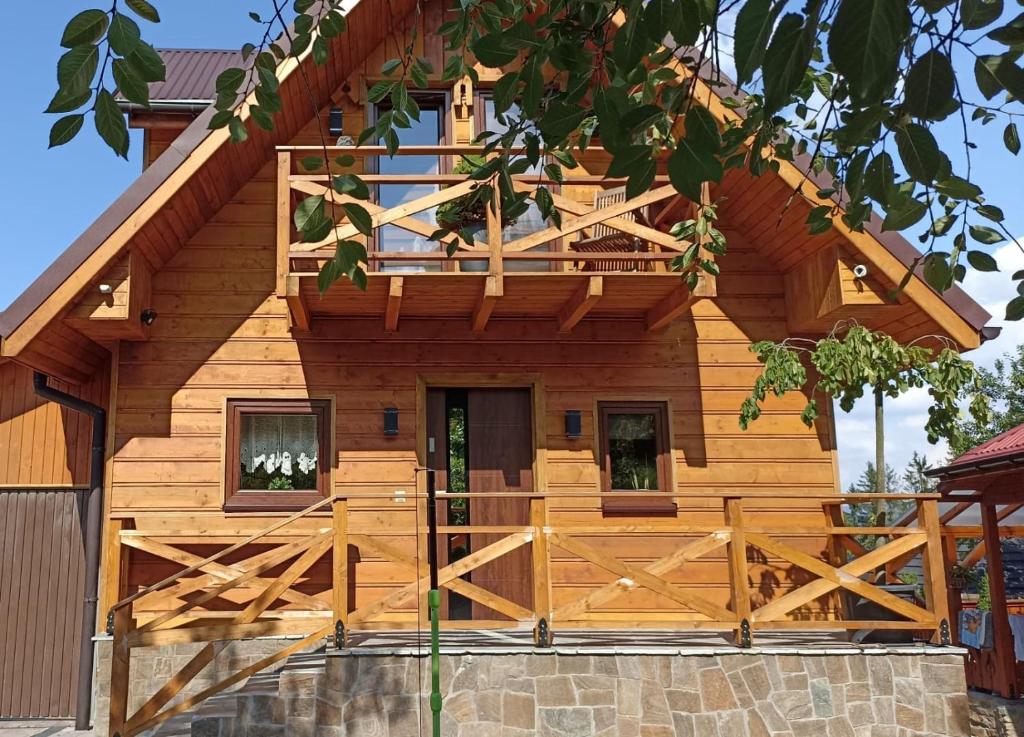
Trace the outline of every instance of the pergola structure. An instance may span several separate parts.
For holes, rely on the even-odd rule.
[[[1024,664],[1016,659],[1007,601],[1001,538],[1024,537],[1024,431],[1021,425],[999,435],[968,451],[946,466],[927,473],[939,481],[938,491],[943,495],[944,507],[941,518],[948,563],[970,569],[984,558],[986,562],[991,602],[993,646],[991,650],[971,650],[967,662],[967,679],[970,686],[984,689],[1007,698],[1016,698],[1024,694]],[[957,623],[961,606],[959,591],[951,588],[951,615]],[[957,541],[966,538],[981,539],[961,558]]]

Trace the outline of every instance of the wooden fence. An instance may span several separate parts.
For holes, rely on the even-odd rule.
[[[723,524],[688,524],[684,518],[606,520],[600,525],[552,523],[547,511],[550,498],[595,494],[560,494],[504,494],[529,498],[530,524],[501,526],[442,526],[441,534],[486,535],[487,544],[441,567],[438,578],[442,589],[479,603],[508,619],[443,621],[444,629],[533,628],[539,633],[579,628],[632,629],[638,626],[729,631],[739,646],[750,646],[759,632],[777,630],[913,630],[944,644],[949,641],[948,602],[936,495],[849,495],[822,497],[823,525],[803,528],[766,526],[744,510],[744,501],[756,496],[705,495],[722,503]],[[172,544],[140,531],[124,530],[119,537],[123,551],[140,550],[180,566],[182,570],[129,595],[114,606],[110,618],[113,639],[110,734],[131,737],[195,706],[199,702],[334,634],[336,646],[344,646],[349,631],[426,627],[426,529],[360,528],[353,524],[349,501],[374,497],[334,496],[236,541],[204,559],[186,549],[190,543],[209,542],[201,533]],[[135,712],[129,714],[130,653],[135,648],[179,643],[206,643],[191,660]],[[226,640],[273,635],[293,636],[286,647],[198,692],[184,697],[183,690],[216,655]],[[528,545],[532,564],[532,606],[526,606],[474,583],[467,574]],[[916,526],[852,527],[843,523],[842,504],[881,497],[910,500],[917,506]],[[556,549],[606,572],[613,578],[555,606],[552,599],[552,551]],[[686,539],[667,555],[644,565],[626,561],[588,542],[588,536],[623,537],[668,533]],[[747,561],[758,554],[782,560],[807,574],[798,586],[754,606]],[[669,575],[725,547],[730,595],[726,606]],[[352,602],[353,549],[364,557],[389,561],[407,577],[372,601]],[[892,617],[868,621],[833,616],[823,619],[803,619],[808,603],[842,593],[877,604]],[[894,562],[919,555],[924,563],[923,601],[903,599],[875,583]],[[642,620],[602,607],[636,586],[650,590],[679,609],[658,621]],[[332,563],[329,599],[310,595],[299,585],[314,563],[328,556]],[[796,535],[821,537],[825,552],[816,557],[787,542]],[[242,596],[236,609],[207,605],[230,591]],[[415,500],[425,521],[426,497],[416,493]],[[444,494],[448,498],[496,495]],[[638,493],[600,495],[635,497]]]

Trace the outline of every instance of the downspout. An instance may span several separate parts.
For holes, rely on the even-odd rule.
[[[37,395],[75,411],[90,415],[93,419],[89,486],[84,527],[85,557],[85,578],[76,703],[75,730],[86,730],[90,727],[94,657],[93,637],[96,631],[98,593],[99,557],[101,538],[105,458],[106,412],[102,407],[48,386],[47,374],[36,371],[33,380],[34,388]]]

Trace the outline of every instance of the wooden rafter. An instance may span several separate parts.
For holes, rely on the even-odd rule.
[[[472,328],[474,332],[481,332],[485,329],[498,300],[503,296],[504,290],[502,277],[497,275],[488,275],[486,279],[483,292],[474,310],[472,321]]]
[[[300,278],[294,275],[289,275],[286,279],[286,300],[289,310],[290,323],[292,328],[303,332],[309,332],[311,325],[311,315],[302,293]]]
[[[394,276],[389,279],[388,293],[384,323],[385,331],[390,332],[395,332],[398,328],[404,284],[404,277]]]
[[[690,310],[700,297],[691,292],[684,284],[681,284],[648,311],[645,320],[647,330],[654,331],[665,328],[678,317]]]

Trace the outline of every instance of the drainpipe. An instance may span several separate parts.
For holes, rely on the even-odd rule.
[[[93,637],[96,631],[99,558],[101,538],[105,458],[106,411],[99,406],[50,387],[47,375],[37,371],[34,375],[34,388],[37,395],[75,411],[90,415],[93,419],[89,487],[84,527],[85,549],[85,579],[76,704],[75,730],[86,730],[90,727],[94,657]]]

